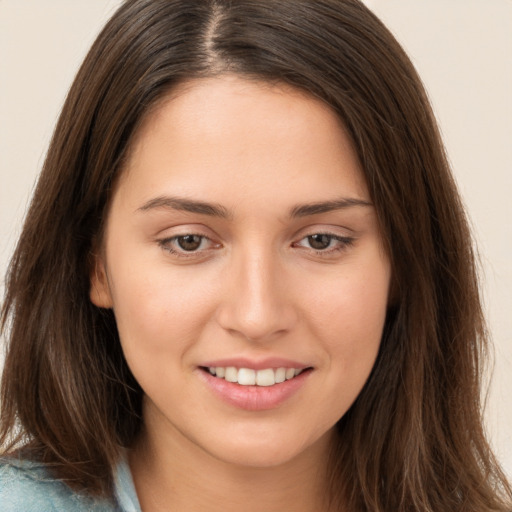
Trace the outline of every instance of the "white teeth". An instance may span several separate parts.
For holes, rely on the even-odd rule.
[[[286,379],[286,368],[278,368],[275,372],[275,382],[278,383],[284,382]]]
[[[262,370],[258,370],[256,376],[256,382],[258,386],[271,386],[275,384],[275,377],[274,370],[272,369],[266,369]]]
[[[276,369],[268,368],[269,369],[256,370],[247,368],[225,367],[208,367],[208,372],[219,378],[224,378],[226,381],[246,386],[254,386],[254,385],[266,387],[281,383],[291,379],[300,374],[303,370],[301,369],[281,367]]]
[[[287,381],[295,376],[295,369],[291,368],[287,368],[286,370],[285,377]]]
[[[225,380],[229,382],[237,382],[238,380],[238,370],[234,367],[227,367],[225,371]]]
[[[256,383],[256,373],[254,369],[241,368],[238,372],[238,383],[242,385],[255,385]],[[258,374],[260,373],[259,371]]]

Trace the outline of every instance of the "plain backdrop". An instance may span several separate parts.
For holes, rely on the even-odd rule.
[[[467,207],[483,263],[482,279],[489,322],[495,345],[495,363],[486,414],[486,421],[491,439],[508,474],[512,475],[512,106],[512,0],[367,0],[367,4],[383,20],[408,52],[425,83],[441,128],[455,175]],[[118,0],[0,0],[0,276],[0,291],[3,295],[3,277],[21,227],[21,223],[56,120],[64,98],[80,63],[101,27],[119,4]]]

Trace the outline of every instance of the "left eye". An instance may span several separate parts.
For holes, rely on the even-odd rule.
[[[323,251],[327,252],[330,250],[342,249],[347,246],[352,242],[352,239],[325,233],[316,233],[303,238],[295,245],[302,247],[310,248],[316,251]]]

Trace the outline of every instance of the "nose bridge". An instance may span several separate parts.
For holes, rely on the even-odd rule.
[[[223,327],[232,332],[237,332],[247,339],[256,340],[261,340],[283,332],[291,328],[295,317],[289,295],[286,293],[285,276],[279,257],[270,246],[260,242],[241,247],[235,251],[230,263],[229,274],[230,284],[226,288],[227,294],[221,308],[219,319]]]

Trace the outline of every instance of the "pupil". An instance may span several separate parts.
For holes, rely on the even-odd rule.
[[[187,236],[182,236],[178,238],[178,244],[180,248],[186,251],[193,251],[198,249],[201,243],[201,237],[198,235],[185,235]]]
[[[308,237],[308,243],[309,241],[311,247],[315,249],[320,250],[325,249],[329,247],[331,241],[331,237],[330,235],[322,234],[316,234]]]

